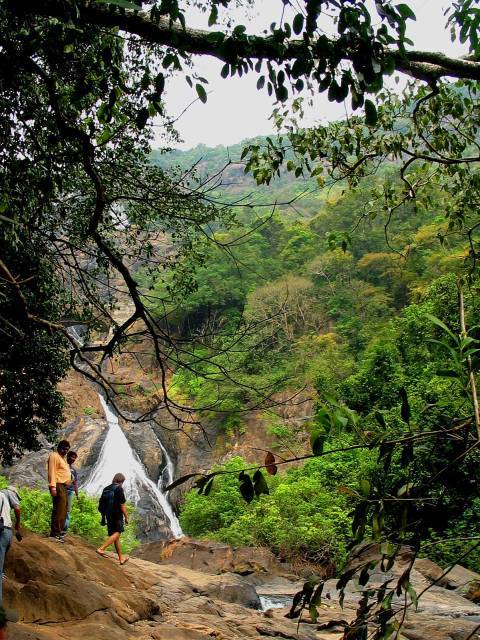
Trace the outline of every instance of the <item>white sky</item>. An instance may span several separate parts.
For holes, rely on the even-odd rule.
[[[184,142],[175,146],[186,149],[203,143],[209,146],[223,145],[227,146],[257,135],[267,135],[273,132],[272,122],[268,120],[274,105],[265,88],[259,92],[256,88],[258,74],[251,72],[245,76],[222,79],[219,73],[224,63],[206,56],[197,56],[195,66],[196,72],[209,80],[207,104],[203,104],[198,99],[178,120],[175,125]],[[450,4],[447,0],[404,0],[416,14],[417,22],[409,21],[408,37],[415,42],[415,49],[438,51],[453,55],[459,55],[467,52],[459,48],[458,43],[451,44],[449,30],[445,30],[444,8]],[[196,98],[196,94],[180,75],[175,81],[170,81],[165,97],[170,115],[176,117]],[[247,28],[250,33],[258,33],[272,22],[279,19],[279,8],[282,4],[276,0],[264,0],[261,4],[261,15],[253,16]],[[315,113],[309,114],[309,124],[319,121],[335,120],[345,113],[345,106],[329,103],[325,93],[319,95]],[[207,29],[207,14],[196,18],[194,26]],[[238,22],[248,25],[242,15]]]

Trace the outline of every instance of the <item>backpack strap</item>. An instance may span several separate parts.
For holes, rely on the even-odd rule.
[[[3,508],[4,510],[6,496],[3,490],[0,490],[1,501],[0,512],[0,522],[2,526],[2,530],[3,529],[4,519],[2,513],[3,515]]]

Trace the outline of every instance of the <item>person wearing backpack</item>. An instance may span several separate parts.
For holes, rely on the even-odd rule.
[[[3,570],[6,556],[11,546],[13,535],[11,513],[12,508],[15,514],[15,536],[18,541],[23,540],[20,531],[20,522],[21,516],[20,501],[20,497],[16,487],[10,486],[0,492],[0,604],[3,600]]]
[[[107,557],[105,551],[110,545],[114,544],[119,559],[120,565],[124,565],[129,559],[129,555],[122,555],[121,551],[120,538],[121,534],[124,530],[124,523],[128,525],[128,515],[125,504],[126,500],[123,488],[123,484],[125,480],[125,476],[118,472],[114,477],[112,483],[103,489],[99,502],[99,510],[102,515],[102,525],[107,525],[108,539],[95,551],[103,557]]]

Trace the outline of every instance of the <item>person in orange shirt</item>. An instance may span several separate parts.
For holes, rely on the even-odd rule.
[[[70,446],[69,441],[63,440],[58,443],[57,452],[52,452],[49,456],[47,465],[49,490],[52,497],[52,508],[50,537],[60,542],[64,543],[64,538],[63,534],[67,510],[68,497],[67,496],[67,488],[71,483],[71,474],[70,467],[66,459]]]

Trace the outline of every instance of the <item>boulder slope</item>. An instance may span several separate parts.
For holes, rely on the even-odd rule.
[[[14,542],[8,557],[4,587],[5,606],[17,609],[21,621],[10,625],[9,640],[204,640],[208,639],[227,640],[282,638],[301,640],[337,640],[343,636],[342,627],[330,624],[328,629],[320,628],[333,620],[352,620],[358,599],[358,592],[353,584],[342,611],[339,607],[333,581],[327,581],[324,602],[318,622],[314,624],[307,618],[297,627],[297,621],[284,618],[286,609],[271,610],[265,613],[252,608],[258,605],[257,589],[262,593],[292,592],[298,586],[280,571],[262,571],[245,576],[230,572],[230,561],[219,569],[199,570],[199,563],[193,562],[194,568],[182,565],[177,557],[174,564],[151,547],[144,554],[149,560],[133,557],[121,568],[114,556],[102,558],[95,554],[95,549],[74,535],[63,545],[29,532],[21,543]],[[422,598],[418,614],[410,609],[402,635],[409,640],[462,640],[480,637],[475,631],[480,622],[480,607],[464,598],[457,592],[435,586]],[[416,580],[424,586],[427,579],[420,571],[415,571]],[[187,549],[182,549],[179,555],[186,554]],[[257,568],[250,564],[248,570]]]

